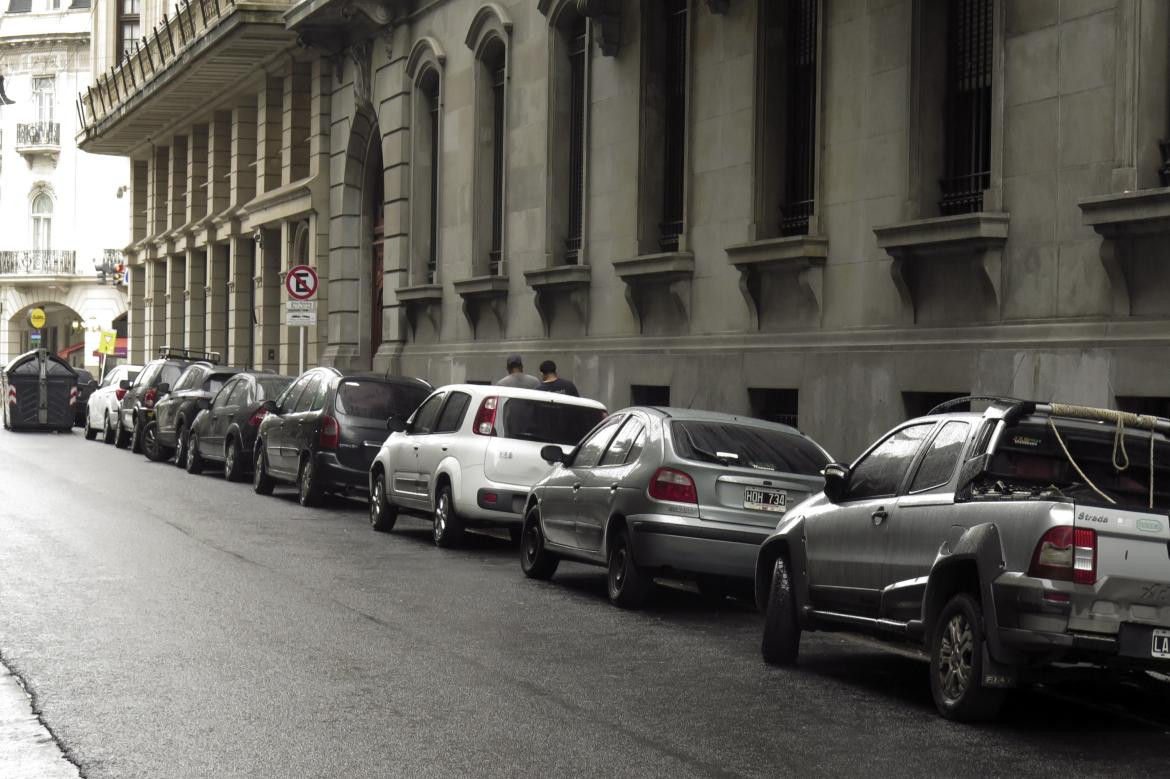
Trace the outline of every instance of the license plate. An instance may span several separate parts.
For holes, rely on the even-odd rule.
[[[786,500],[787,496],[785,492],[760,488],[746,488],[744,494],[744,500],[743,505],[745,509],[763,510],[781,513],[786,510]]]
[[[1170,659],[1170,630],[1158,629],[1154,629],[1152,633],[1151,651],[1151,655],[1156,658]]]

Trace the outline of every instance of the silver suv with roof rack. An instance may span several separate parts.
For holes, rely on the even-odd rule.
[[[760,549],[756,569],[756,599],[766,613],[762,650],[768,663],[794,664],[802,630],[853,631],[888,640],[921,644],[929,651],[932,695],[941,715],[958,720],[990,719],[997,713],[1007,689],[1059,663],[1082,663],[1170,671],[1170,420],[1103,409],[985,397],[950,401],[924,417],[904,422],[881,438],[850,466],[831,464],[825,468],[826,489],[790,511]],[[991,402],[984,413],[949,411],[968,399]]]

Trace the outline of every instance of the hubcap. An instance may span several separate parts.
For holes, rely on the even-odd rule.
[[[176,460],[180,465],[184,462],[188,440],[187,435],[184,431],[180,431],[178,437],[178,444],[176,454]]]
[[[539,552],[540,540],[539,528],[536,522],[532,522],[526,535],[525,544],[525,554],[527,559],[531,564],[535,561]]]
[[[154,453],[156,440],[156,428],[152,427],[147,427],[143,433],[143,445]]]
[[[375,481],[370,501],[370,515],[372,524],[377,524],[381,513],[382,483],[380,478]]]
[[[627,558],[627,552],[624,545],[619,545],[613,550],[610,568],[610,582],[612,589],[616,592],[621,590],[624,582],[624,577]]]
[[[943,631],[939,649],[938,681],[945,697],[950,701],[957,701],[962,697],[970,683],[973,653],[973,636],[971,627],[964,614],[954,614]]]
[[[259,486],[264,476],[263,469],[263,457],[262,453],[258,453],[256,457],[254,472],[254,485]]]
[[[225,467],[230,472],[235,470],[236,450],[234,442],[229,445],[225,454]]]
[[[447,515],[448,511],[446,493],[440,495],[436,505],[434,523],[434,534],[436,539],[441,538],[445,533],[447,525]]]
[[[312,466],[307,462],[302,472],[301,485],[301,494],[302,498],[307,497],[310,493],[312,477]]]

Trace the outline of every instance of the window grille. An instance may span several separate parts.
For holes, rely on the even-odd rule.
[[[677,251],[683,227],[686,122],[686,99],[688,0],[662,0],[665,41],[665,60],[663,64],[665,103],[664,120],[664,158],[663,216],[660,228],[660,247],[662,251]]]
[[[140,0],[118,0],[118,38],[116,46],[116,54],[119,60],[129,57],[132,49],[140,37]]]
[[[786,48],[788,86],[786,112],[787,118],[785,157],[784,203],[780,214],[782,235],[803,235],[808,233],[809,221],[814,209],[815,185],[817,48],[817,0],[789,0],[787,4],[786,37],[788,44]]]
[[[426,272],[426,284],[434,284],[437,276],[438,252],[438,214],[439,162],[440,149],[439,142],[439,104],[438,87],[436,83],[426,93],[430,120],[429,133],[430,154],[431,158],[430,177],[429,230],[430,244]]]
[[[940,213],[950,215],[980,211],[983,206],[983,192],[990,186],[991,148],[991,107],[993,0],[949,0],[947,26],[947,84],[945,173],[941,185]]]
[[[503,222],[504,146],[505,142],[504,133],[505,101],[504,93],[505,71],[504,57],[502,51],[499,55],[499,61],[491,66],[493,115],[492,120],[492,201],[491,248],[489,254],[489,274],[494,276],[500,274],[503,242]]]
[[[566,243],[565,264],[579,264],[582,242],[584,202],[584,175],[586,50],[586,23],[583,18],[577,20],[568,32],[568,57],[570,73],[570,111],[568,229]]]

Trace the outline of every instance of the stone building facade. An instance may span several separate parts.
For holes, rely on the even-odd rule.
[[[157,24],[80,98],[82,148],[132,159],[131,346],[139,360],[163,342],[225,350],[232,362],[289,371],[303,362],[409,373],[439,383],[496,379],[508,352],[555,360],[583,391],[614,407],[641,402],[703,407],[794,421],[844,458],[891,424],[954,394],[988,393],[1160,410],[1170,396],[1170,274],[1159,260],[1170,243],[1170,200],[1163,149],[1168,132],[1168,7],[1160,0],[439,0],[309,0],[293,4],[197,0],[167,9],[143,3]],[[326,279],[304,354],[283,316],[282,274],[303,261]],[[107,41],[126,20],[111,7],[94,22]]]

